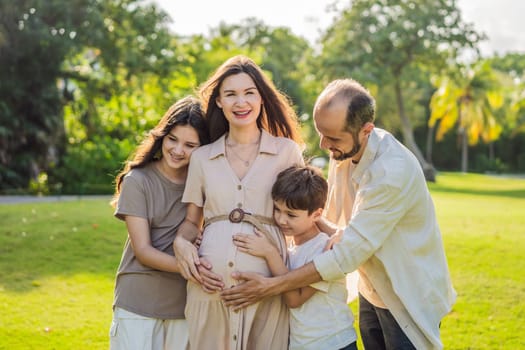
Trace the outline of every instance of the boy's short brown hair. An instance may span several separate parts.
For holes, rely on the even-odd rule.
[[[279,173],[273,186],[271,194],[274,201],[283,201],[289,209],[307,210],[309,215],[319,208],[324,208],[327,199],[328,185],[320,170],[312,166],[292,166]]]

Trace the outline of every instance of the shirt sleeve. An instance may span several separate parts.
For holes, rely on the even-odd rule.
[[[330,286],[330,282],[323,280],[318,282],[317,282],[310,285],[310,287],[311,287],[319,291],[326,293],[328,292]]]
[[[185,188],[182,200],[183,203],[193,203],[199,207],[204,207],[204,179],[201,159],[196,156],[195,152],[190,159],[190,160]]]
[[[304,166],[305,162],[304,163],[304,158],[299,145],[295,142],[294,143],[294,150],[292,154],[292,159],[291,163],[296,164],[300,166]]]
[[[114,214],[119,220],[124,220],[125,216],[135,216],[148,219],[147,210],[147,203],[144,186],[137,179],[129,174],[124,177],[116,208]]]
[[[315,256],[317,256],[323,252],[329,240],[328,236],[324,236],[324,232],[322,237],[316,237],[315,245],[312,247],[312,251],[305,257],[304,264],[311,262]],[[312,284],[309,286],[319,291],[327,293],[329,290],[331,283],[322,279],[321,281]]]
[[[343,278],[345,274],[355,270],[378,250],[393,231],[396,225],[404,214],[405,210],[399,189],[382,183],[374,185],[365,185],[357,192],[352,217],[344,231],[341,242],[335,244],[332,249],[314,258],[315,267],[324,280],[333,280]]]

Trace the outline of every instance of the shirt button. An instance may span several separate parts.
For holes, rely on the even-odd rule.
[[[228,261],[228,266],[231,267],[235,266],[234,265],[234,263],[230,261],[229,263]]]
[[[242,188],[242,185],[238,185],[237,188],[239,190],[243,189]]]
[[[233,340],[236,341],[237,340],[237,336],[235,335],[233,335]]]
[[[238,208],[242,208],[242,203],[238,203],[237,206]]]

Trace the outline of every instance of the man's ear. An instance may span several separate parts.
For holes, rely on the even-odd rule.
[[[365,135],[366,136],[367,136],[371,133],[375,126],[374,125],[372,122],[366,122],[364,126],[363,127],[363,131]]]

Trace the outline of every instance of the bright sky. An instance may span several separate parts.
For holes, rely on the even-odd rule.
[[[295,35],[302,36],[313,43],[318,39],[320,31],[325,28],[332,22],[333,14],[327,12],[327,7],[334,3],[347,4],[349,0],[260,0],[256,1],[240,0],[153,0],[173,18],[172,28],[174,32],[181,35],[206,34],[222,21],[229,24],[235,24],[248,17],[256,17],[269,26],[285,26],[290,28]],[[525,0],[457,0],[463,16],[464,20],[474,23],[476,30],[485,32],[490,38],[480,46],[485,55],[494,52],[502,53],[510,51],[525,53],[525,21],[522,16],[525,12]]]

